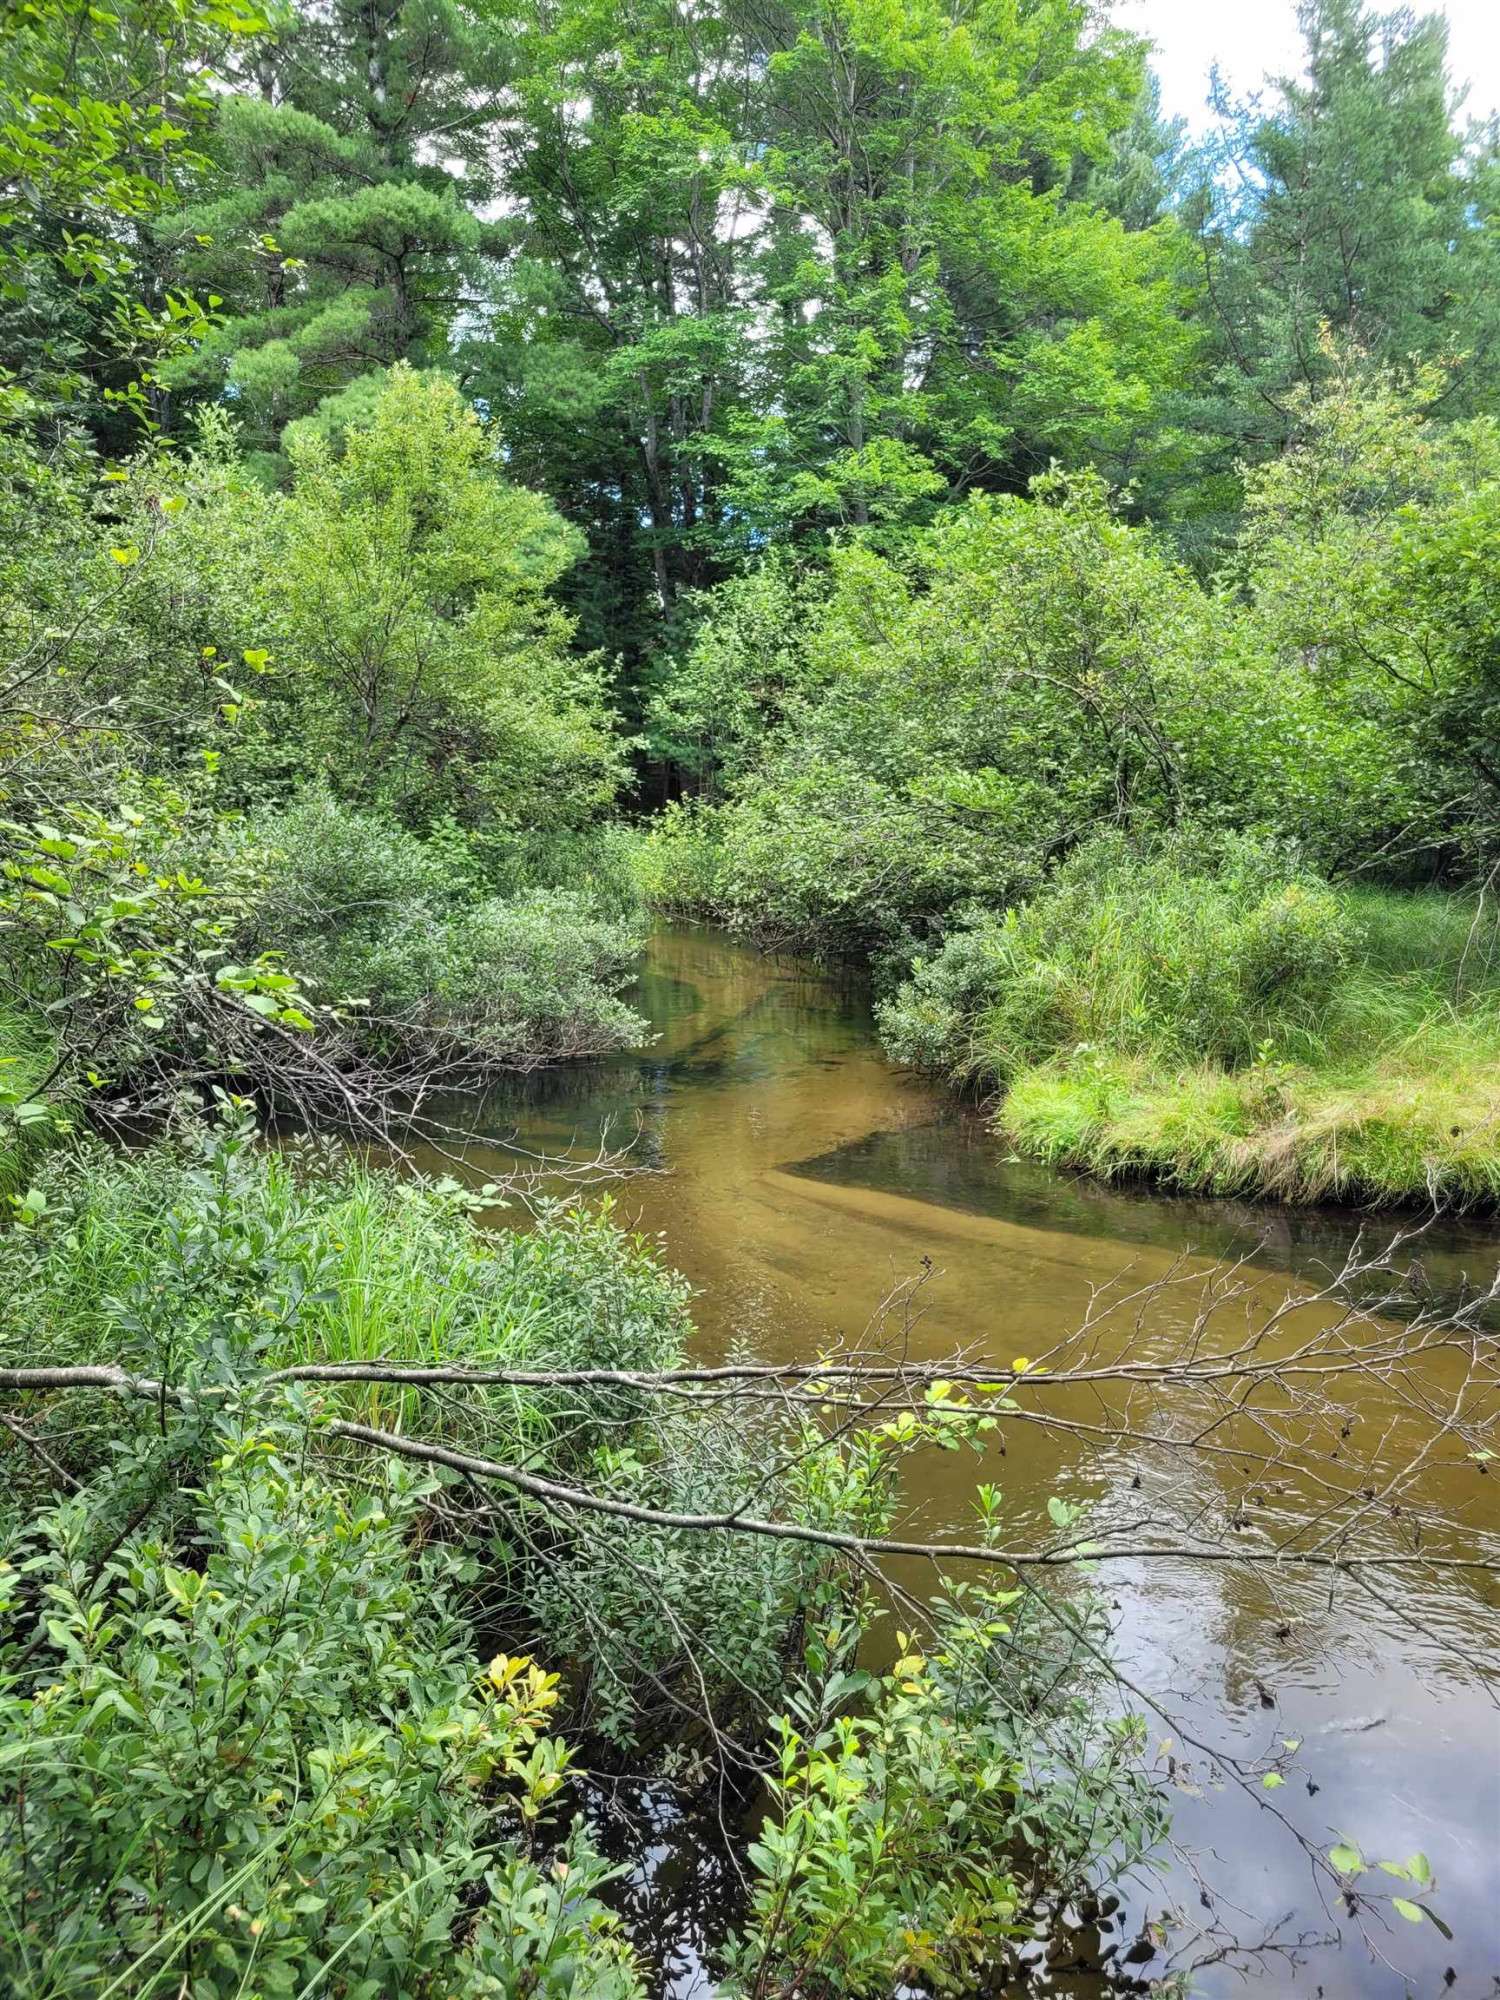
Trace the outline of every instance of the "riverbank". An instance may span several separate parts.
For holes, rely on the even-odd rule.
[[[1378,1208],[1441,1206],[1489,1213],[1500,1199],[1500,1060],[1445,1074],[1404,1060],[1400,1053],[1363,1071],[1329,1073],[1281,1063],[1237,1073],[1206,1067],[1164,1075],[1139,1062],[1052,1063],[1027,1071],[1011,1084],[995,1122],[1001,1135],[1044,1164],[1082,1169],[1108,1179],[1147,1178],[1168,1189],[1296,1204],[1336,1201]]]
[[[1133,925],[1118,901],[1102,896],[1079,938],[1044,907],[1047,942],[1028,965],[1000,953],[995,988],[966,1026],[980,1074],[987,1067],[1005,1092],[996,1119],[999,1132],[1033,1158],[1114,1178],[1146,1176],[1169,1188],[1274,1201],[1492,1210],[1500,1200],[1500,988],[1496,980],[1494,919],[1475,898],[1428,891],[1329,890],[1294,885],[1208,914],[1223,931],[1202,930],[1202,957],[1169,894]],[[1005,1039],[1017,1004],[1006,979],[1047,979],[1051,1019],[1022,1062],[1013,1061]],[[1274,934],[1251,939],[1250,964],[1233,964],[1246,931]],[[895,1040],[900,1041],[900,1001],[890,1015]]]
[[[1500,925],[1484,897],[1431,889],[1376,889],[1329,882],[1272,842],[1180,836],[1146,844],[1104,834],[1078,848],[1028,897],[1000,910],[972,905],[943,929],[936,950],[913,953],[906,978],[889,982],[877,1015],[881,1038],[892,1059],[995,1104],[999,1139],[1039,1162],[1196,1193],[1293,1204],[1336,1201],[1382,1208],[1442,1206],[1491,1212],[1500,1201]],[[782,914],[733,899],[733,863],[706,870],[702,857],[711,817],[700,814],[688,837],[674,825],[650,844],[646,889],[677,908],[717,882],[715,912],[752,931]]]

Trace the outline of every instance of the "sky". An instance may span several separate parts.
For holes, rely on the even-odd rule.
[[[1154,62],[1162,84],[1164,112],[1185,117],[1194,133],[1201,133],[1210,120],[1206,101],[1209,70],[1217,61],[1236,97],[1250,93],[1265,75],[1295,70],[1301,45],[1296,26],[1295,0],[1117,0],[1113,15],[1119,24],[1149,36],[1158,46]],[[1450,72],[1455,82],[1470,85],[1466,110],[1481,115],[1500,109],[1500,0],[1438,0],[1423,6],[1419,0],[1414,11],[1444,13],[1450,28]]]

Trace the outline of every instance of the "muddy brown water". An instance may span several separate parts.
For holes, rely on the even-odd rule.
[[[1080,1319],[1096,1289],[1243,1256],[1269,1298],[1338,1266],[1362,1219],[1328,1210],[1290,1212],[1116,1190],[1013,1160],[976,1115],[883,1059],[861,986],[705,931],[668,927],[650,941],[635,1000],[656,1035],[649,1047],[609,1062],[550,1072],[484,1102],[481,1128],[544,1152],[592,1153],[605,1132],[656,1171],[616,1185],[617,1214],[654,1235],[696,1288],[700,1354],[806,1360],[840,1339],[859,1340],[891,1288],[925,1273],[913,1348],[932,1358],[976,1345],[993,1359],[1042,1354]],[[1193,1974],[1194,1993],[1258,1992],[1338,1999],[1500,1994],[1500,1599],[1492,1579],[1467,1571],[1383,1573],[1381,1598],[1217,1565],[1132,1560],[1105,1565],[1120,1666],[1168,1712],[1152,1718],[1153,1754],[1172,1758],[1175,1855],[1160,1878],[1135,1885],[1120,1928],[1127,1941],[1172,1905],[1205,1922],[1204,1892],[1238,1950]],[[1030,1430],[1009,1440],[1004,1460],[928,1453],[916,1477],[911,1523],[930,1536],[969,1530],[974,1480],[996,1480],[1018,1535],[1057,1493],[1124,1518],[1160,1471],[1146,1446],[1087,1452],[1070,1437]],[[626,1893],[643,1912],[662,1994],[711,1994],[701,1958],[724,1888],[699,1830],[650,1797]],[[1355,1927],[1331,1901],[1295,1840],[1258,1798],[1215,1780],[1210,1762],[1184,1735],[1238,1760],[1280,1755],[1287,1779],[1271,1803],[1319,1846],[1351,1835],[1369,1856],[1428,1855],[1438,1882],[1430,1901],[1454,1935],[1400,1921]],[[1500,1530],[1500,1483],[1456,1450],[1437,1456],[1424,1498],[1462,1526]],[[1434,1287],[1490,1276],[1500,1258],[1500,1225],[1468,1223],[1428,1233],[1420,1253]],[[1231,1469],[1210,1460],[1194,1466],[1206,1519],[1222,1519]],[[1159,1319],[1188,1311],[1181,1292],[1165,1296],[1127,1336],[1150,1345]],[[1384,1436],[1388,1409],[1354,1410],[1357,1439]],[[480,1179],[505,1169],[507,1154],[476,1147],[468,1165]],[[1059,1975],[1053,1990],[1079,1995],[1107,1990],[1089,1973]],[[1212,1949],[1179,1928],[1172,1943],[1189,1958]],[[1367,1445],[1371,1478],[1381,1476],[1380,1447]]]

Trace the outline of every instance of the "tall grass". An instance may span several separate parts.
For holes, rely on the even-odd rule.
[[[47,1118],[31,1121],[17,1114],[33,1093],[44,1086],[53,1069],[54,1046],[36,1018],[12,1007],[0,1007],[0,1092],[7,1107],[0,1115],[0,1202],[22,1191],[37,1160],[57,1135],[59,1115],[65,1119],[66,1107],[58,1104]]]
[[[1027,908],[963,932],[888,1005],[881,1022],[889,1045],[904,1059],[1002,1085],[999,1124],[1017,1145],[1046,1160],[1110,1175],[1146,1174],[1186,1189],[1306,1201],[1331,1198],[1489,1206],[1500,1202],[1500,917],[1493,902],[1462,894],[1330,886],[1288,869],[1285,858],[1241,841],[1219,851],[1212,868],[1190,866],[1180,848],[1139,856],[1104,841],[1072,862]]]
[[[686,1286],[661,1265],[652,1242],[615,1228],[608,1211],[553,1209],[526,1229],[477,1230],[458,1192],[347,1163],[334,1171],[326,1151],[285,1153],[208,1138],[123,1159],[98,1149],[48,1166],[39,1183],[49,1205],[40,1223],[0,1238],[0,1352],[63,1361],[113,1360],[154,1375],[177,1370],[221,1346],[252,1351],[255,1368],[315,1361],[385,1360],[538,1369],[659,1367],[680,1357],[687,1332]],[[397,1385],[361,1384],[332,1392],[342,1412],[385,1428],[484,1440],[487,1451],[563,1463],[614,1439],[635,1413],[628,1397],[499,1387],[434,1394]]]

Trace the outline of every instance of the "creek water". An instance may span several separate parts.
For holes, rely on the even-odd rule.
[[[967,1346],[997,1360],[1044,1354],[1083,1317],[1099,1288],[1209,1272],[1225,1257],[1243,1257],[1250,1287],[1273,1301],[1339,1267],[1362,1218],[1125,1192],[1015,1161],[977,1115],[883,1059],[861,987],[698,929],[663,928],[648,945],[635,1000],[655,1035],[648,1047],[608,1062],[550,1071],[484,1101],[481,1129],[551,1154],[631,1141],[644,1172],[613,1186],[618,1218],[662,1237],[668,1259],[692,1281],[701,1358],[810,1359],[837,1341],[859,1341],[892,1288],[922,1276],[911,1351],[935,1359]],[[1127,1941],[1171,1907],[1225,1927],[1240,1950],[1193,1973],[1194,1993],[1249,1991],[1336,1999],[1500,1994],[1500,1595],[1491,1576],[1465,1570],[1381,1572],[1380,1594],[1230,1565],[1132,1559],[1102,1565],[1120,1666],[1164,1711],[1151,1716],[1152,1751],[1170,1792],[1176,1850],[1159,1877],[1132,1886],[1115,1935]],[[1037,1526],[1052,1495],[1090,1502],[1102,1517],[1129,1520],[1163,1470],[1148,1443],[1089,1449],[1073,1434],[1026,1427],[1009,1434],[1005,1455],[925,1454],[915,1478],[910,1526],[926,1536],[971,1532],[974,1481],[1001,1485],[1010,1540]],[[627,1901],[648,1918],[661,1993],[710,1995],[702,1958],[726,1889],[706,1835],[649,1792],[640,1799]],[[1430,1900],[1453,1934],[1399,1920],[1351,1923],[1284,1821],[1321,1848],[1347,1834],[1372,1858],[1426,1853],[1438,1882]],[[1500,1530],[1500,1482],[1461,1448],[1434,1451],[1425,1495],[1449,1520]],[[1490,1276],[1500,1258],[1500,1227],[1450,1224],[1423,1237],[1421,1261],[1435,1289]],[[1193,1480],[1206,1524],[1233,1515],[1254,1475],[1227,1454],[1172,1463],[1173,1506]],[[1376,1391],[1366,1412],[1352,1388],[1353,1452],[1374,1486],[1382,1484],[1382,1440],[1399,1447]],[[1116,1343],[1148,1350],[1164,1319],[1190,1311],[1181,1282],[1123,1318]],[[1209,1753],[1250,1762],[1276,1757],[1286,1780],[1271,1796],[1222,1780]],[[476,1177],[498,1176],[514,1159],[476,1146],[466,1164]],[[1098,1971],[1054,1975],[1051,1991],[1108,1991]],[[1274,1535],[1277,1502],[1257,1494],[1252,1537]],[[1171,1944],[1194,1957],[1191,1933],[1178,1929]]]

